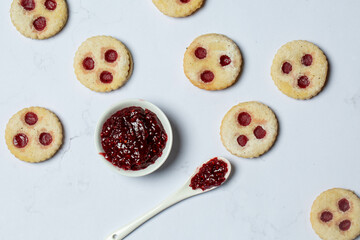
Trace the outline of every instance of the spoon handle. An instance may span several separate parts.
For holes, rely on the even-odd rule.
[[[190,188],[187,185],[186,188],[182,188],[177,192],[170,196],[165,200],[157,206],[151,210],[127,225],[119,229],[106,238],[106,240],[120,240],[124,238],[133,231],[147,221],[159,213],[171,206],[183,200],[192,196]]]

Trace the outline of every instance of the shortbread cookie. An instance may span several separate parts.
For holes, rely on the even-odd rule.
[[[11,19],[14,25],[21,34],[27,37],[34,39],[46,39],[51,37],[55,35],[62,30],[66,23],[68,18],[68,13],[67,4],[65,0],[13,0],[11,7],[10,12]]]
[[[5,137],[8,148],[15,157],[26,162],[39,162],[44,161],[52,157],[58,150],[62,144],[63,139],[62,126],[57,116],[48,110],[40,107],[30,107],[22,110],[15,114],[8,122],[5,132]]]
[[[314,230],[322,240],[352,240],[360,235],[360,198],[351,191],[345,189],[335,188],[326,191],[320,194],[313,203],[310,215],[311,224]]]
[[[110,36],[97,36],[90,38],[83,42],[76,53],[74,61],[74,67],[77,78],[83,85],[94,91],[101,92],[108,92],[120,88],[127,81],[131,74],[133,65],[131,54],[122,42]]]
[[[269,150],[275,142],[278,131],[278,124],[276,116],[270,108],[263,104],[258,102],[244,102],[232,107],[226,114],[222,121],[220,129],[221,140],[226,149],[231,153],[237,156],[245,158],[252,158],[260,156]]]
[[[242,59],[241,53],[237,45],[230,39],[224,35],[216,34],[207,34],[196,38],[186,50],[184,57],[183,65],[185,74],[192,84],[200,88],[208,90],[219,90],[227,88],[235,83],[240,72],[241,71]]]
[[[153,2],[158,9],[164,14],[171,17],[184,17],[188,16],[192,14],[200,8],[203,4],[204,0],[153,0]]]
[[[303,40],[288,42],[280,48],[274,58],[271,69],[271,74],[272,78],[279,90],[288,96],[297,99],[308,99],[314,97],[321,91],[325,84],[327,78],[328,64],[326,57],[322,51],[314,44]]]

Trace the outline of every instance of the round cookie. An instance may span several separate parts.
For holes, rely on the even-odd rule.
[[[311,223],[314,230],[322,240],[352,240],[360,235],[360,198],[351,191],[339,188],[334,188],[321,193],[314,202],[311,209],[310,218]]]
[[[279,89],[281,91],[288,96],[297,99],[308,99],[314,97],[321,91],[325,84],[327,78],[328,64],[326,57],[322,51],[315,45],[307,41],[298,40],[296,41],[288,42],[279,49],[274,58],[271,69],[271,75],[275,84]]]
[[[278,124],[276,116],[269,107],[261,103],[252,101],[254,102],[247,102],[241,103],[233,107],[227,112],[222,121],[220,129],[221,141],[227,150],[234,155],[245,158],[252,158],[260,156],[269,150],[273,145],[276,139],[278,132]]]
[[[11,20],[13,24],[20,33],[26,37],[34,39],[46,39],[51,37],[55,35],[62,30],[66,23],[68,18],[68,13],[67,4],[65,0],[13,0],[10,11]]]
[[[74,67],[77,78],[83,85],[94,91],[101,92],[108,92],[120,88],[128,79],[131,75],[133,66],[132,58],[130,53],[123,43],[113,37],[107,36],[96,36],[88,39],[82,43],[76,53],[74,61]]]
[[[21,160],[28,162],[42,162],[52,157],[59,149],[62,144],[63,139],[62,126],[57,116],[47,109],[39,107],[29,107],[31,108],[26,108],[16,113],[9,121],[6,127],[5,134],[5,138],[8,148],[14,156]]]
[[[192,84],[202,89],[209,90],[219,90],[227,88],[235,83],[240,72],[241,71],[242,59],[241,53],[237,45],[230,39],[224,35],[216,34],[207,34],[199,37],[194,40],[187,49],[184,56],[183,65],[185,74]]]
[[[192,14],[200,8],[203,4],[204,0],[153,0],[153,2],[158,9],[164,14],[171,17],[184,17],[188,16]]]

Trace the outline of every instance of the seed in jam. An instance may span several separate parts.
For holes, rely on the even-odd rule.
[[[28,11],[31,11],[35,9],[35,1],[33,0],[21,0],[21,2],[20,3],[23,8]]]
[[[201,189],[204,191],[213,187],[221,185],[227,179],[225,178],[227,171],[228,173],[228,168],[227,163],[217,158],[213,158],[201,166],[201,167],[196,175],[192,177],[191,182],[189,186],[192,187],[193,190],[197,189]]]
[[[248,140],[248,138],[244,135],[240,135],[237,139],[238,144],[243,147],[247,144]]]
[[[343,212],[345,212],[349,210],[350,208],[350,204],[348,200],[344,198],[342,199],[338,202],[339,209]]]
[[[167,142],[167,135],[160,121],[157,117],[156,114],[147,109],[143,109],[139,107],[132,106],[121,110],[112,115],[104,124],[100,136],[104,153],[100,153],[105,157],[105,159],[117,167],[127,170],[135,170],[133,171],[144,169],[155,162],[162,154]]]
[[[231,62],[231,58],[226,55],[222,55],[220,58],[220,62],[221,66],[226,66],[230,64]]]
[[[28,143],[28,138],[25,134],[21,133],[20,133],[16,135],[15,135],[13,139],[13,145],[18,148],[24,148]]]
[[[198,59],[202,59],[206,58],[207,54],[207,50],[205,48],[199,47],[195,50],[195,55]]]
[[[238,116],[238,121],[241,126],[248,126],[251,122],[251,117],[249,113],[245,112],[241,112]]]
[[[341,222],[340,221],[339,228],[341,231],[346,231],[350,229],[351,225],[351,221],[349,220],[345,220]]]
[[[298,80],[298,86],[303,89],[308,87],[310,84],[310,82],[307,76],[301,76]]]
[[[283,73],[288,74],[292,71],[292,66],[289,62],[285,62],[284,64],[283,62],[282,69]]]
[[[33,25],[34,27],[37,31],[41,31],[45,29],[46,25],[47,25],[46,20],[44,17],[38,17],[37,19],[33,21]]]
[[[116,51],[111,49],[109,51],[108,49],[105,53],[105,60],[110,63],[112,63],[116,61],[118,57],[118,55]]]
[[[83,61],[83,63],[82,63],[84,68],[87,70],[93,70],[95,65],[95,64],[94,60],[90,57],[86,57]]]
[[[49,133],[44,132],[42,133],[41,133],[39,137],[39,141],[42,145],[47,146],[51,144],[53,140],[52,135]]]
[[[32,125],[36,124],[38,120],[38,116],[34,113],[33,112],[29,112],[25,114],[25,121],[28,125]]]
[[[324,213],[323,211],[320,217],[321,221],[326,222],[328,222],[332,220],[333,219],[333,215],[332,213],[328,211],[324,211]]]
[[[45,5],[46,8],[51,11],[55,10],[57,6],[57,2],[54,0],[46,0],[44,5]]]
[[[302,57],[301,61],[303,65],[307,66],[311,66],[313,61],[312,55],[308,54],[306,54]]]
[[[213,72],[212,72],[208,70],[207,70],[203,72],[200,77],[201,77],[201,80],[206,83],[208,83],[212,81],[213,81],[214,77],[214,76]]]
[[[261,126],[257,126],[254,131],[254,134],[257,139],[261,139],[265,137],[266,135],[266,130],[264,130]]]

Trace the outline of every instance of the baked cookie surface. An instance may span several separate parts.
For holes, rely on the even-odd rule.
[[[185,74],[192,84],[202,89],[209,90],[219,90],[227,88],[235,83],[241,71],[242,59],[240,50],[234,42],[226,36],[218,34],[207,34],[199,37],[194,40],[187,49],[184,56],[183,65]]]
[[[360,199],[352,191],[339,188],[334,188],[321,193],[314,202],[311,209],[310,218],[311,223],[314,230],[322,240],[352,240],[360,235]]]
[[[326,83],[328,68],[328,64],[325,54],[315,45],[307,41],[298,40],[296,41],[288,42],[279,49],[274,58],[271,69],[271,75],[274,82],[278,89],[288,96],[297,99],[308,99],[317,95],[322,89]]]
[[[63,132],[62,125],[56,115],[47,109],[39,107],[30,107],[22,110],[13,115],[6,126],[5,134],[5,138],[8,148],[13,155],[19,159],[28,162],[42,162],[52,157],[59,149],[63,141]]]
[[[66,23],[68,18],[68,11],[67,4],[65,0],[13,0],[10,11],[11,20],[13,24],[20,33],[26,37],[34,39],[46,39],[51,37],[55,35],[62,30]]]
[[[188,16],[192,14],[200,8],[203,4],[204,0],[153,0],[154,5],[164,14],[171,17],[184,17]]]
[[[276,116],[269,107],[261,103],[252,101],[254,102],[247,102],[241,103],[233,107],[227,112],[222,121],[220,129],[221,141],[227,150],[234,155],[245,158],[252,158],[260,156],[269,150],[273,145],[276,139],[278,132],[278,124]]]
[[[131,76],[133,64],[131,54],[123,43],[113,37],[107,36],[96,36],[88,39],[81,44],[75,55],[74,64],[74,68],[77,79],[85,86],[94,91],[101,92],[108,92],[120,88],[128,79]]]

